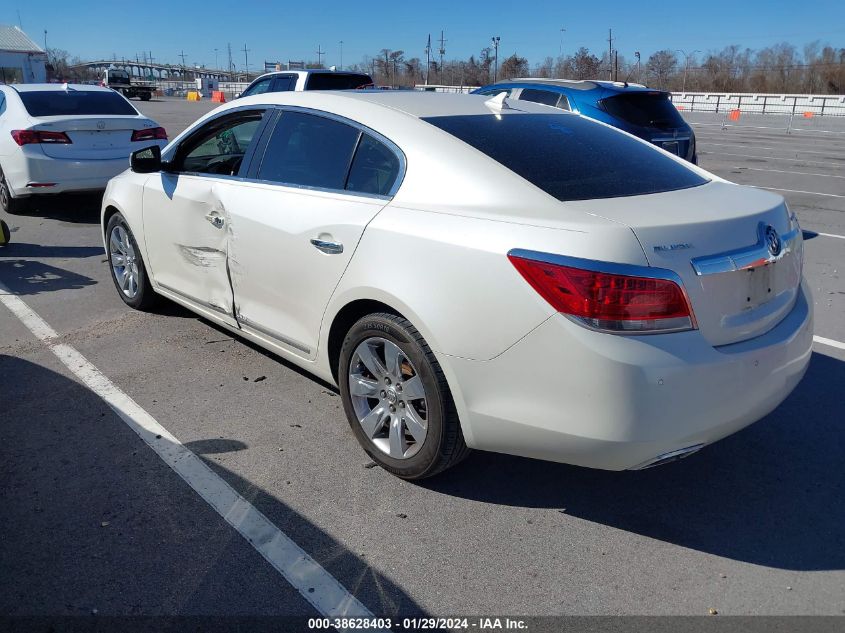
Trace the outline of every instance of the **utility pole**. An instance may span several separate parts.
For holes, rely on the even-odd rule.
[[[215,70],[219,70],[218,53],[219,48],[215,48],[214,50],[215,54]]]
[[[179,55],[181,57],[182,65],[182,80],[184,81],[186,78],[186,72],[185,59],[186,55],[183,50],[182,50]]]
[[[566,28],[560,28],[560,36],[559,53],[559,57],[563,57],[563,42],[565,31],[566,33]]]
[[[343,40],[339,40],[340,50],[340,63],[339,67],[342,72],[343,68]]]
[[[440,45],[439,51],[440,59],[440,76],[439,81],[442,86],[443,82],[443,72],[444,56],[446,51],[445,46],[444,32],[445,31],[441,30]]]
[[[47,41],[47,33],[48,33],[47,29],[44,29],[44,48],[45,52],[46,52],[48,48]]]
[[[497,36],[493,36],[492,41],[494,48],[495,53],[494,62],[494,84],[497,80],[498,64],[498,49],[501,37]]]
[[[609,36],[608,40],[609,44],[609,54],[608,58],[609,70],[609,78],[612,82],[613,78],[613,63],[612,65],[613,57],[613,44],[612,29],[609,29]]]
[[[685,92],[685,88],[688,70],[689,68],[689,62],[690,58],[696,53],[702,51],[698,50],[695,50],[688,54],[684,50],[680,49],[676,49],[676,51],[682,53],[685,59],[685,66],[684,70],[683,81],[682,92]]]
[[[614,81],[618,81],[618,50],[614,50]]]
[[[317,45],[317,64],[321,69],[323,66],[323,57],[326,53],[323,51],[323,47],[318,44]]]
[[[430,68],[431,38],[429,33],[425,49],[426,55],[426,64],[425,85],[429,85]]]
[[[244,48],[242,49],[244,53],[245,57],[245,70],[247,82],[249,80],[248,59],[248,55],[249,49],[248,49],[246,44],[244,44]]]

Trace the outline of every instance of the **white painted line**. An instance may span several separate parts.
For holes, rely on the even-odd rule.
[[[818,336],[813,337],[814,342],[824,345],[831,346],[840,349],[845,350],[845,343],[838,341]]]
[[[775,130],[785,132],[788,126],[771,127],[773,126],[761,126],[735,125],[719,123],[706,123],[692,122],[691,125],[702,127],[719,127],[730,128],[738,130],[747,129],[752,129]],[[794,131],[816,133],[841,134],[845,134],[845,132],[837,130],[818,130],[807,128],[802,128],[792,127],[791,130]]]
[[[372,613],[339,582],[258,510],[215,473],[196,455],[112,382],[72,346],[58,342],[58,334],[23,301],[0,283],[0,301],[86,386],[105,401],[126,424],[169,466],[237,531],[324,617],[372,617]]]
[[[781,151],[789,151],[798,154],[815,154],[826,155],[831,153],[831,151],[798,150],[793,147],[778,147],[754,146],[753,149],[758,150]],[[704,140],[701,145],[723,146],[748,148],[748,144],[730,143],[717,143]]]
[[[835,168],[838,167],[826,162],[795,158],[779,157],[753,155],[722,152],[711,152],[705,151],[699,153],[704,155],[711,156],[718,158],[722,156],[744,157],[745,158],[762,159],[782,161],[797,163],[796,162],[809,164],[822,165]]]
[[[824,193],[809,191],[788,189],[769,187],[758,186],[752,185],[747,185],[753,187],[767,190],[776,191],[806,194],[838,198],[845,198],[845,195]]]
[[[775,169],[759,168],[740,166],[734,166],[733,169],[737,169],[757,171],[801,175],[845,179],[845,175],[841,176],[837,175],[803,172],[799,172],[788,170],[779,170]]]
[[[815,235],[822,236],[832,238],[845,239],[845,235],[841,235],[825,233],[813,231],[810,232],[817,234]]]

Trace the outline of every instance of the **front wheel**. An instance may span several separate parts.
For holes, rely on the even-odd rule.
[[[420,479],[432,476],[458,463],[468,454],[453,400],[440,365],[422,336],[410,322],[394,314],[379,313],[366,316],[353,325],[345,337],[339,359],[338,378],[345,411],[352,430],[359,442],[372,459],[386,470],[404,479]]]
[[[121,298],[127,305],[139,310],[148,310],[156,304],[158,298],[151,286],[141,254],[133,235],[124,217],[119,213],[115,213],[109,220],[106,230],[109,266],[112,279]]]

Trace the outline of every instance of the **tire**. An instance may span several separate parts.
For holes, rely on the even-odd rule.
[[[140,94],[140,99],[145,102],[150,100],[152,95],[149,93],[145,92]]]
[[[457,464],[469,453],[462,433],[458,416],[446,379],[438,362],[423,337],[407,319],[390,313],[375,313],[362,318],[351,327],[344,339],[339,358],[338,379],[345,412],[353,433],[369,456],[384,469],[403,479],[416,480],[433,476]]]
[[[0,171],[0,208],[7,213],[14,215],[19,215],[25,213],[29,208],[29,198],[13,198],[8,184],[1,169]]]
[[[108,262],[112,280],[121,299],[129,306],[135,309],[145,311],[152,309],[158,303],[159,297],[154,291],[150,283],[142,256],[134,237],[124,217],[119,213],[115,213],[109,220],[106,230],[106,238]],[[121,266],[120,261],[128,262]],[[119,274],[122,269],[124,275]]]

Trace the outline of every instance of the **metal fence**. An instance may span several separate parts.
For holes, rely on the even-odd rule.
[[[810,118],[816,116],[845,116],[845,95],[752,94],[748,93],[731,94],[723,93],[672,93],[671,98],[678,110],[693,112],[712,112],[717,113],[738,110],[745,114],[757,114],[794,115]]]

